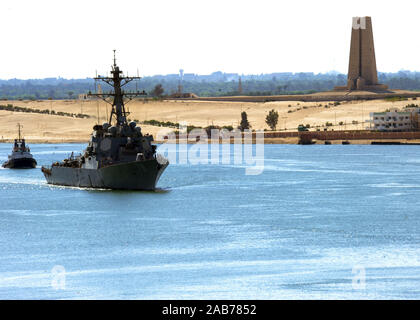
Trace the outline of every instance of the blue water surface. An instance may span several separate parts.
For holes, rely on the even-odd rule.
[[[157,192],[130,192],[59,187],[46,185],[40,166],[50,164],[84,148],[83,144],[31,144],[32,153],[39,163],[37,169],[29,170],[0,169],[0,299],[420,299],[420,146],[320,145],[266,145],[264,149],[264,172],[259,175],[245,175],[245,164],[203,164],[199,165],[171,163],[159,181]],[[0,161],[4,162],[11,150],[11,144],[0,144]]]

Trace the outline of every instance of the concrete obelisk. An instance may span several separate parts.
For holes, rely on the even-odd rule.
[[[338,87],[335,89],[360,90],[368,90],[377,91],[384,90],[388,88],[386,85],[379,84],[378,80],[374,44],[371,17],[354,17],[353,19],[351,41],[349,65],[347,83],[347,87]]]

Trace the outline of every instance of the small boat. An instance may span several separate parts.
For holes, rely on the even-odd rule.
[[[18,124],[18,130],[19,134],[18,139],[15,139],[12,154],[8,156],[8,160],[2,165],[4,168],[19,169],[24,169],[35,168],[37,164],[36,160],[33,157],[28,146],[25,144],[25,139],[21,138],[21,126],[22,125]]]

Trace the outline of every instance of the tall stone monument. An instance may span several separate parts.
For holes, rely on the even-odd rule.
[[[380,91],[387,90],[388,86],[378,83],[375,54],[371,17],[354,17],[353,19],[351,41],[349,67],[346,87],[336,87],[335,90],[359,90]]]

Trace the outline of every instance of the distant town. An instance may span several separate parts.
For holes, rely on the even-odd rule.
[[[181,69],[179,74],[158,75],[143,77],[138,83],[138,87],[134,85],[127,85],[127,90],[145,90],[151,98],[157,94],[155,87],[161,84],[162,92],[157,92],[164,96],[169,96],[180,91],[192,93],[201,97],[239,95],[259,96],[274,95],[306,94],[331,90],[335,87],[346,85],[348,75],[333,71],[325,73],[299,72],[301,73],[283,72],[254,75],[243,75],[236,73],[226,73],[218,71],[208,75],[200,75],[192,73],[185,73]],[[77,79],[66,79],[60,78],[53,78],[22,80],[18,79],[0,80],[0,100],[8,99],[12,100],[21,99],[27,100],[48,99],[76,99],[82,94],[95,90],[93,78]],[[403,70],[395,73],[378,73],[378,81],[393,89],[420,91],[420,72]]]

